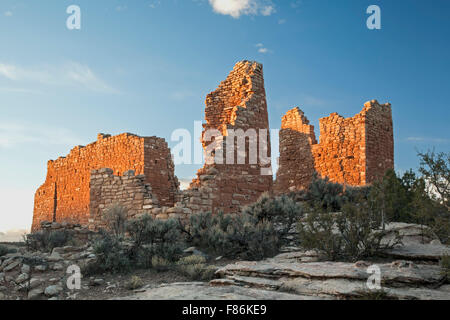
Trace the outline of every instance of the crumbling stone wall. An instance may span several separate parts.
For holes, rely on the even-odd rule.
[[[135,172],[131,170],[126,172],[121,176],[114,175],[112,169],[106,168],[91,171],[90,186],[90,215],[89,224],[94,228],[105,227],[107,223],[104,212],[116,204],[126,209],[129,218],[135,218],[146,213],[151,214],[154,207],[159,207],[158,199],[153,195],[151,185],[145,182],[145,175],[135,175]]]
[[[185,199],[183,203],[195,211],[209,209],[208,211],[216,212],[220,210],[226,213],[239,211],[241,207],[257,200],[261,193],[271,190],[273,181],[271,173],[270,152],[270,139],[267,106],[264,84],[262,65],[256,62],[242,61],[236,64],[228,76],[215,91],[210,93],[206,98],[205,121],[202,142],[205,151],[213,142],[218,150],[223,150],[223,163],[215,159],[214,163],[208,163],[198,171],[197,176],[193,181],[188,192],[197,194],[190,198],[189,202]],[[250,143],[250,138],[245,138],[245,148],[241,151],[245,159],[241,164],[237,163],[237,153],[238,139],[233,140],[234,150],[232,154],[228,145],[228,152],[234,156],[234,163],[226,162],[227,149],[226,142],[226,137],[230,137],[232,132],[236,133],[240,128],[246,133],[251,134],[253,129],[257,136],[256,151]],[[221,136],[208,141],[208,130],[216,130]],[[250,161],[252,155],[256,156],[256,161]],[[262,150],[261,146],[265,146],[268,150]],[[268,157],[267,162],[264,156]]]
[[[279,193],[307,186],[315,172],[328,177],[333,181],[351,185],[362,185],[373,182],[389,168],[393,168],[393,131],[390,104],[381,105],[375,100],[366,103],[363,110],[352,118],[344,118],[336,113],[320,120],[320,144],[316,139],[313,127],[300,109],[294,108],[283,117],[280,135],[280,156],[276,182],[274,187],[270,159],[270,139],[267,106],[262,65],[252,61],[241,61],[236,64],[228,76],[215,91],[206,96],[205,122],[201,142],[206,152],[215,147],[203,168],[199,170],[188,190],[180,191],[178,181],[174,174],[174,166],[168,146],[164,139],[153,137],[141,137],[127,133],[113,137],[99,133],[97,141],[86,146],[76,146],[69,155],[49,162],[46,181],[36,192],[32,230],[38,230],[42,221],[88,225],[94,229],[104,226],[103,214],[108,207],[117,204],[126,208],[130,219],[147,213],[158,219],[187,219],[190,214],[201,212],[212,212],[239,213],[242,207],[255,202],[263,192],[274,190]],[[244,147],[238,151],[241,141]]]
[[[90,213],[90,178],[91,170],[103,168],[111,168],[116,175],[121,175],[127,171],[132,170],[139,174],[144,174],[146,183],[151,183],[153,192],[161,204],[170,206],[174,204],[178,189],[178,181],[174,174],[174,166],[167,143],[162,138],[152,137],[141,137],[127,133],[112,137],[109,135],[99,134],[97,141],[86,146],[78,146],[72,149],[67,157],[61,157],[54,161],[48,161],[46,182],[36,191],[32,230],[38,229],[41,221],[67,222],[78,223],[87,225]]]
[[[279,193],[307,187],[315,171],[322,177],[328,177],[331,181],[354,186],[370,184],[383,175],[386,170],[394,167],[394,155],[392,114],[390,104],[380,105],[375,99],[366,103],[360,113],[350,118],[345,118],[336,113],[319,120],[320,126],[320,144],[316,141],[314,129],[300,109],[295,108],[287,112],[282,121],[282,129],[280,133],[280,149],[279,168],[275,185],[275,191]]]

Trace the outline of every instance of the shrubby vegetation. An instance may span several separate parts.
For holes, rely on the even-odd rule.
[[[327,177],[321,179],[316,173],[307,189],[290,193],[289,197],[311,209],[330,212],[336,212],[340,211],[343,205],[349,202],[356,202],[362,199],[367,199],[370,191],[370,187],[352,187],[346,186],[345,188],[341,184],[330,182]]]
[[[139,277],[135,275],[133,275],[129,281],[125,284],[125,287],[129,290],[133,290],[141,288],[144,284],[143,280]]]
[[[180,259],[177,263],[178,270],[183,274],[188,277],[192,280],[196,281],[200,280],[207,281],[213,279],[216,269],[214,266],[208,266],[204,257],[197,255],[191,255]]]
[[[276,228],[276,235],[281,243],[282,244],[286,244],[290,242],[289,234],[298,220],[303,214],[303,206],[298,203],[291,198],[285,195],[282,195],[278,197],[271,197],[267,192],[261,196],[257,202],[243,209],[243,213],[254,218],[257,223],[262,223],[265,221],[270,223]]]
[[[112,206],[107,209],[104,215],[104,219],[105,219],[108,225],[109,231],[117,237],[123,237],[126,227],[127,214],[127,210],[123,207],[117,204],[113,204]]]
[[[382,180],[373,184],[369,196],[370,205],[381,214],[385,222],[395,221],[400,222],[415,223],[429,226],[434,233],[438,236],[442,243],[450,243],[450,212],[448,199],[450,198],[450,154],[429,152],[427,153],[419,153],[420,163],[419,172],[423,175],[419,177],[411,170],[406,172],[400,177],[392,170],[388,171]]]
[[[28,250],[32,251],[36,251],[38,250],[43,251],[50,252],[56,247],[61,247],[67,245],[71,242],[72,238],[67,230],[41,230],[34,233],[28,234],[24,236],[24,241],[26,246]]]
[[[315,210],[309,213],[305,219],[298,224],[299,244],[306,249],[314,249],[320,251],[330,260],[356,261],[362,258],[373,256],[380,252],[381,250],[390,248],[395,245],[401,243],[401,238],[397,235],[395,239],[389,243],[382,243],[382,239],[386,235],[384,231],[378,230],[380,225],[380,216],[371,210],[368,206],[367,202],[363,201],[357,204],[351,203],[347,203],[341,208],[341,212],[335,213],[331,213],[324,210]]]
[[[94,252],[96,256],[96,260],[83,267],[82,273],[86,275],[100,274],[108,272],[113,273],[125,273],[131,270],[132,266],[132,262],[127,249],[121,240],[110,233],[102,231],[100,236],[93,244]]]
[[[392,170],[388,170],[382,179],[374,183],[370,187],[358,188],[345,188],[340,185],[315,177],[307,190],[291,194],[292,198],[304,204],[308,209],[307,217],[298,225],[299,239],[299,245],[309,249],[317,249],[326,255],[329,259],[353,261],[362,258],[375,255],[380,251],[401,242],[399,235],[390,243],[382,243],[381,239],[386,235],[384,230],[386,223],[393,222],[415,223],[429,226],[432,232],[437,234],[442,243],[449,243],[450,229],[450,213],[448,208],[450,172],[450,154],[429,152],[425,154],[419,153],[421,164],[419,171],[423,175],[419,177],[411,170],[406,172],[400,177]]]
[[[108,272],[117,273],[127,272],[134,268],[152,268],[158,271],[177,270],[193,279],[203,279],[210,278],[214,272],[213,268],[207,267],[205,257],[195,255],[191,257],[183,257],[183,250],[189,246],[193,246],[210,255],[253,260],[260,260],[264,258],[273,256],[279,252],[280,247],[288,241],[288,233],[302,213],[302,207],[288,196],[274,197],[264,194],[256,203],[244,209],[242,213],[234,216],[221,213],[214,215],[210,213],[204,213],[191,215],[189,221],[185,222],[174,220],[156,220],[147,215],[128,221],[124,217],[124,209],[114,205],[106,214],[109,232],[104,231],[93,246],[97,259],[84,268],[84,273],[91,274]]]
[[[17,251],[14,249],[9,248],[6,246],[0,244],[0,257],[5,255],[9,253],[13,253]]]
[[[381,241],[385,234],[385,224],[391,222],[403,222],[424,224],[437,234],[443,243],[449,243],[449,182],[450,155],[430,153],[419,155],[421,160],[420,177],[410,170],[399,177],[393,170],[387,171],[384,177],[369,187],[348,187],[315,176],[307,190],[276,197],[265,194],[255,203],[243,209],[240,214],[232,215],[204,213],[191,215],[187,221],[170,220],[166,221],[154,220],[148,215],[126,222],[126,210],[113,205],[106,213],[110,233],[104,233],[94,244],[97,259],[86,268],[92,272],[126,272],[133,268],[152,268],[158,271],[176,270],[194,279],[206,279],[212,277],[213,269],[207,267],[207,255],[252,260],[259,260],[276,255],[282,246],[292,244],[292,230],[298,230],[297,244],[307,249],[316,249],[332,260],[353,261],[378,254],[382,250],[401,242],[398,234],[389,244]],[[186,257],[182,250],[192,245],[206,254]],[[50,240],[46,238],[41,241],[45,247]]]
[[[96,260],[86,266],[84,272],[87,274],[95,274],[108,272],[115,273],[124,273],[129,271],[134,268],[150,268],[154,266],[157,269],[161,269],[161,264],[172,264],[180,258],[184,247],[177,221],[171,220],[166,221],[154,220],[147,215],[126,222],[124,227],[128,236],[125,238],[124,233],[112,232],[101,232],[101,236],[93,244]]]
[[[264,219],[260,221],[254,216],[247,213],[234,216],[221,214],[213,215],[211,213],[199,214],[192,215],[188,224],[181,227],[186,236],[186,240],[190,245],[195,246],[208,253],[219,256],[240,258],[244,259],[259,260],[277,253],[281,244],[272,223]]]

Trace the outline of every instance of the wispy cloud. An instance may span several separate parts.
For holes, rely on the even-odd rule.
[[[159,0],[154,0],[150,2],[148,6],[153,9],[157,8],[159,5],[160,7],[161,1]]]
[[[70,86],[81,87],[87,90],[105,93],[118,93],[118,91],[114,89],[97,76],[92,69],[85,65],[75,62],[71,62],[58,66],[24,67],[10,64],[0,63],[0,78],[3,77],[15,84],[20,84],[23,88],[27,83],[32,85],[36,84],[58,86]]]
[[[275,6],[271,0],[209,0],[209,2],[215,12],[220,14],[232,16],[234,18],[238,18],[242,15],[258,15],[269,16],[276,12]]]
[[[292,8],[296,9],[300,7],[302,3],[302,0],[294,0],[296,1],[292,1],[291,4],[290,4]]]
[[[259,43],[257,44],[256,45],[256,46],[258,50],[259,53],[265,54],[270,52],[270,50],[265,47],[264,44],[260,43]]]
[[[4,122],[0,122],[0,148],[9,148],[24,144],[57,145],[68,145],[72,146],[81,144],[82,140],[69,130],[65,128],[61,128],[49,127],[27,123],[23,123],[6,121]]]
[[[450,139],[440,138],[422,137],[407,137],[406,140],[410,142],[428,143],[445,144],[450,143]]]
[[[13,12],[11,11],[6,11],[5,13],[4,11],[4,16],[9,17],[13,16]]]
[[[71,81],[69,82],[77,83],[85,88],[90,89],[94,91],[112,93],[117,93],[117,91],[109,86],[102,80],[87,66],[77,63],[69,63],[64,69],[64,75]]]
[[[286,23],[288,21],[285,19],[280,19],[279,21],[278,19],[278,24],[280,24],[281,25]]]

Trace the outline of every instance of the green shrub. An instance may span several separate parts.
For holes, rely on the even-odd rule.
[[[231,226],[232,220],[232,216],[221,213],[214,215],[210,213],[200,213],[197,214],[190,215],[188,224],[182,228],[183,232],[187,235],[187,242],[192,245],[200,248],[210,253],[222,255],[226,252],[229,245],[227,238],[227,229]]]
[[[54,249],[53,248],[65,246],[71,242],[72,237],[68,231],[63,229],[61,230],[41,230],[24,236],[24,240],[27,247],[30,251],[36,251],[38,250],[50,252]]]
[[[207,281],[213,279],[216,269],[215,267],[206,265],[206,260],[204,257],[196,255],[191,255],[180,259],[177,263],[177,267],[180,273],[188,277],[192,280],[196,281],[200,280]]]
[[[151,264],[154,269],[159,272],[167,271],[168,270],[172,267],[173,263],[165,259],[158,256],[153,256],[152,259]]]
[[[9,253],[13,253],[17,252],[17,250],[3,245],[0,245],[0,257],[5,255]]]
[[[187,235],[187,240],[189,244],[200,248],[209,253],[226,257],[259,260],[277,253],[281,245],[278,235],[272,223],[266,220],[259,221],[254,216],[244,213],[235,216],[220,214],[214,215],[207,213],[197,214],[191,215],[188,225],[184,226],[183,230]]]
[[[392,242],[388,243],[382,243],[382,239],[387,233],[379,229],[380,223],[380,217],[370,209],[366,201],[359,204],[346,203],[342,208],[342,212],[333,214],[322,211],[315,211],[309,214],[306,219],[298,224],[299,244],[306,249],[314,249],[323,253],[328,259],[333,260],[356,261],[362,258],[374,256],[382,251],[400,243],[400,238],[398,234]]]
[[[182,250],[185,246],[181,235],[178,221],[174,220],[156,220],[147,215],[145,215],[137,219],[130,221],[127,225],[127,231],[132,242],[131,248],[129,252],[131,259],[135,260],[144,267],[148,267],[151,266],[152,257],[157,256],[165,259],[171,262],[178,260],[182,253]]]
[[[72,237],[71,236],[68,231],[64,230],[57,230],[55,231],[51,231],[48,235],[48,248],[50,251],[54,248],[58,247],[62,247],[68,244]]]
[[[319,178],[316,174],[312,181],[307,190],[306,198],[312,205],[316,207],[320,207],[325,210],[330,211],[339,211],[342,205],[345,201],[344,194],[343,196],[344,190],[341,184],[330,182],[328,178]]]
[[[369,200],[373,209],[379,212],[381,218],[384,223],[393,222],[413,222],[412,206],[413,192],[409,185],[412,172],[407,172],[408,178],[403,180],[397,176],[394,170],[391,169],[386,171],[386,172],[382,179],[373,183],[369,196]],[[403,184],[406,180],[407,184]]]
[[[436,153],[433,151],[429,151],[425,153],[421,152],[418,153],[420,160],[419,172],[423,175],[424,180],[426,180],[433,191],[431,195],[432,199],[443,205],[450,212],[450,152],[444,153],[445,152]]]
[[[301,202],[308,205],[308,207],[330,212],[335,212],[340,211],[343,205],[347,202],[366,197],[370,191],[370,187],[356,187],[344,186],[338,183],[331,182],[328,177],[322,178],[315,174],[307,189],[289,193],[289,197],[293,199],[297,202]]]
[[[256,202],[244,208],[242,212],[254,217],[259,224],[265,221],[271,222],[275,227],[278,233],[280,240],[286,245],[290,240],[288,237],[289,233],[297,221],[303,214],[303,207],[291,198],[286,195],[284,195],[277,197],[271,197],[268,193],[264,193]]]
[[[108,273],[125,273],[131,270],[132,262],[126,249],[120,241],[114,236],[108,233],[102,232],[101,237],[94,242],[93,246],[96,257],[95,261],[90,262],[84,269],[82,273],[88,275]]]
[[[279,238],[279,236],[272,223],[266,220],[258,221],[252,216],[245,214],[241,214],[232,220],[232,224],[227,231],[227,240],[229,243],[228,253],[223,256],[238,257],[249,260],[261,260],[267,257],[272,257],[278,253],[282,243]]]
[[[125,288],[129,290],[135,290],[141,288],[144,284],[144,283],[141,278],[135,275],[133,275],[129,281],[125,283]]]
[[[126,223],[128,215],[127,209],[122,206],[118,204],[114,204],[106,210],[103,217],[107,222],[110,233],[111,232],[117,237],[123,237],[124,233],[125,233]]]

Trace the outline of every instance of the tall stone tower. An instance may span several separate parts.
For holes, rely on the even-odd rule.
[[[249,204],[257,200],[261,193],[271,190],[273,182],[270,159],[270,138],[267,106],[262,65],[256,62],[242,61],[236,64],[226,79],[219,86],[217,90],[207,95],[205,114],[206,124],[203,125],[202,142],[205,151],[212,150],[210,154],[213,159],[197,172],[197,177],[191,184],[190,188],[209,188],[214,196],[212,200],[212,207],[214,212],[238,212],[241,206]]]
[[[282,127],[280,133],[280,149],[279,168],[275,185],[275,191],[279,193],[295,189],[307,188],[315,171],[322,177],[328,177],[331,181],[352,186],[360,186],[368,184],[383,176],[387,169],[394,169],[394,150],[392,113],[390,104],[379,104],[375,99],[366,103],[360,113],[350,118],[345,118],[336,113],[319,120],[320,126],[320,144],[316,139],[313,127],[300,109],[295,108],[287,112],[282,121]]]

